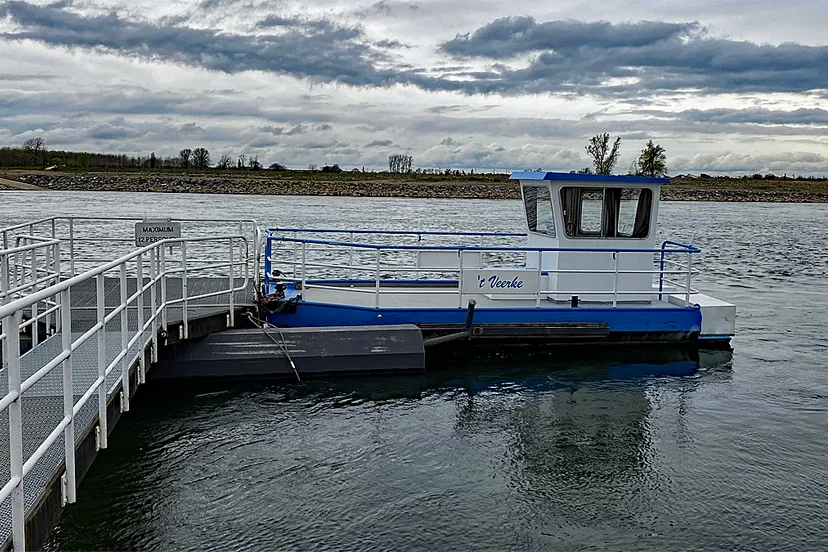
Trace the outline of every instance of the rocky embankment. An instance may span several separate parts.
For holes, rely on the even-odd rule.
[[[47,189],[81,191],[124,191],[137,192],[290,195],[440,198],[513,199],[521,197],[516,183],[505,180],[427,180],[419,181],[412,178],[395,180],[388,175],[352,180],[345,176],[315,174],[313,179],[304,178],[300,173],[276,173],[280,176],[254,176],[232,177],[205,175],[110,173],[28,173],[8,175],[15,180]],[[730,179],[701,180],[676,180],[662,189],[662,199],[680,201],[773,202],[828,202],[828,182],[793,181],[761,182],[757,184],[750,180]]]

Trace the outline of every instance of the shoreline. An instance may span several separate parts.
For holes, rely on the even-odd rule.
[[[6,171],[0,174],[0,190],[89,191],[261,195],[434,198],[469,199],[520,199],[519,186],[504,175],[470,175],[458,178],[436,175],[396,175],[380,173],[341,173],[337,174],[292,172],[282,173],[259,172],[242,174],[105,172],[70,173],[37,171]],[[662,188],[661,199],[667,201],[763,202],[796,203],[828,203],[828,181],[720,179],[706,179],[676,179]]]

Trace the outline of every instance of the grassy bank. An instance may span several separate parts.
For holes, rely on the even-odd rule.
[[[53,190],[253,194],[404,197],[421,197],[500,199],[519,198],[518,186],[504,174],[444,175],[370,173],[355,172],[331,173],[294,171],[282,172],[260,171],[185,171],[181,170],[150,172],[120,171],[67,172],[22,171],[0,171],[0,177]],[[756,179],[726,178],[677,178],[663,188],[662,197],[666,200],[694,201],[828,202],[828,180]]]

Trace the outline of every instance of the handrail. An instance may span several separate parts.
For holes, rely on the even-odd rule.
[[[483,237],[494,237],[498,236],[511,237],[525,237],[527,233],[489,232],[458,232],[436,231],[418,231],[384,230],[350,229],[324,229],[302,228],[278,228],[266,228],[269,238],[272,232],[332,233],[367,234],[394,235],[405,235],[418,236],[422,235],[437,236],[460,236]]]
[[[46,280],[34,278],[30,294],[0,306],[1,338],[9,391],[0,398],[0,411],[9,408],[9,449],[11,456],[9,480],[0,491],[0,503],[10,497],[12,504],[12,539],[15,550],[24,550],[26,537],[23,485],[30,471],[63,433],[65,448],[64,462],[65,468],[64,501],[74,503],[76,494],[75,453],[75,418],[97,392],[98,398],[99,447],[107,447],[107,407],[109,394],[120,382],[123,391],[121,402],[122,412],[129,409],[130,369],[137,358],[139,364],[137,380],[139,384],[145,382],[145,348],[151,343],[152,360],[157,362],[159,329],[167,330],[167,308],[183,303],[183,339],[188,337],[187,302],[202,298],[229,295],[229,324],[234,324],[234,293],[248,288],[250,276],[250,242],[245,235],[223,235],[165,239],[145,246],[82,273],[38,290],[38,285],[58,278],[56,273]],[[23,425],[21,403],[22,396],[42,379],[61,366],[63,385],[63,417],[24,462],[22,439]],[[57,320],[60,333],[60,350],[43,365],[23,379],[21,372],[20,330],[26,325],[33,323],[37,318],[60,310]],[[72,332],[71,294],[73,286],[95,280],[97,291],[97,321],[77,338]],[[73,384],[73,353],[97,334],[98,364],[97,378],[77,394]],[[189,295],[187,285],[188,271],[208,271],[218,268],[228,282],[225,290]],[[120,282],[120,303],[107,313],[105,297],[105,274],[117,269]],[[223,250],[224,262],[214,257],[219,250],[209,247],[207,257],[193,256],[188,264],[186,252],[188,245],[198,243],[230,245]],[[169,274],[181,273],[183,296],[176,299],[167,299],[166,282]],[[121,351],[107,363],[106,336],[119,333],[121,337]],[[127,263],[135,263],[136,292],[127,295]],[[5,265],[9,256],[33,249],[32,244],[0,252]],[[181,257],[166,259],[166,249],[180,244]],[[120,372],[117,383],[107,389],[107,377],[117,368]],[[137,309],[137,327],[132,329],[128,319],[128,309]],[[57,248],[61,242],[55,237],[35,246]],[[106,324],[120,315],[120,330],[107,330]],[[24,310],[31,307],[32,320],[22,323]],[[38,315],[36,306],[40,303],[52,306]],[[57,255],[52,259],[59,273],[59,259]],[[145,321],[145,310],[148,306],[151,312]],[[253,239],[258,242],[260,234],[254,233]],[[26,255],[34,262],[36,255]],[[34,272],[37,267],[24,266]],[[132,352],[135,346],[139,346],[139,352]],[[30,222],[17,227],[29,227]]]

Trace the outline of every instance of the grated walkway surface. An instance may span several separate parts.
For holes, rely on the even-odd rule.
[[[24,393],[21,400],[23,420],[23,458],[25,462],[63,419],[63,379],[62,370],[59,365]],[[27,515],[31,512],[64,461],[64,439],[62,434],[24,478],[24,499]],[[92,335],[71,354],[73,373],[73,395],[76,403],[98,376],[98,358],[97,335]],[[72,318],[71,339],[75,340],[97,322],[95,281],[89,281],[72,287],[71,296]],[[58,332],[21,357],[21,380],[28,378],[62,351],[62,334]],[[229,312],[229,297],[227,293],[218,296],[188,301],[188,320],[194,320]],[[98,409],[97,394],[93,394],[75,417],[75,434],[77,443],[96,419]],[[111,363],[121,351],[120,316],[116,316],[106,327],[105,343],[107,364]],[[188,295],[197,295],[227,289],[228,278],[190,278],[188,282]],[[8,415],[0,416],[0,475],[10,476],[9,433]],[[104,287],[107,314],[120,304],[120,284],[118,278],[106,278]],[[11,536],[11,501],[6,499],[0,507],[0,543],[6,542]],[[103,387],[109,401],[122,372],[119,364],[112,370]],[[182,298],[182,280],[169,278],[167,282],[167,300]],[[140,343],[151,338],[151,327],[129,351],[126,357],[133,366],[141,350]],[[236,293],[234,299],[236,306],[251,304],[253,285],[249,283],[246,290]],[[138,308],[128,308],[128,325],[131,338],[138,329]],[[183,309],[179,306],[168,308],[168,324],[181,323]],[[4,371],[0,369],[0,397],[8,392],[8,379]],[[128,295],[134,293],[137,288],[136,277],[128,280]],[[144,308],[144,321],[149,319],[151,307]],[[145,305],[151,301],[148,290],[145,294]],[[241,286],[244,282],[238,278],[235,286]]]

